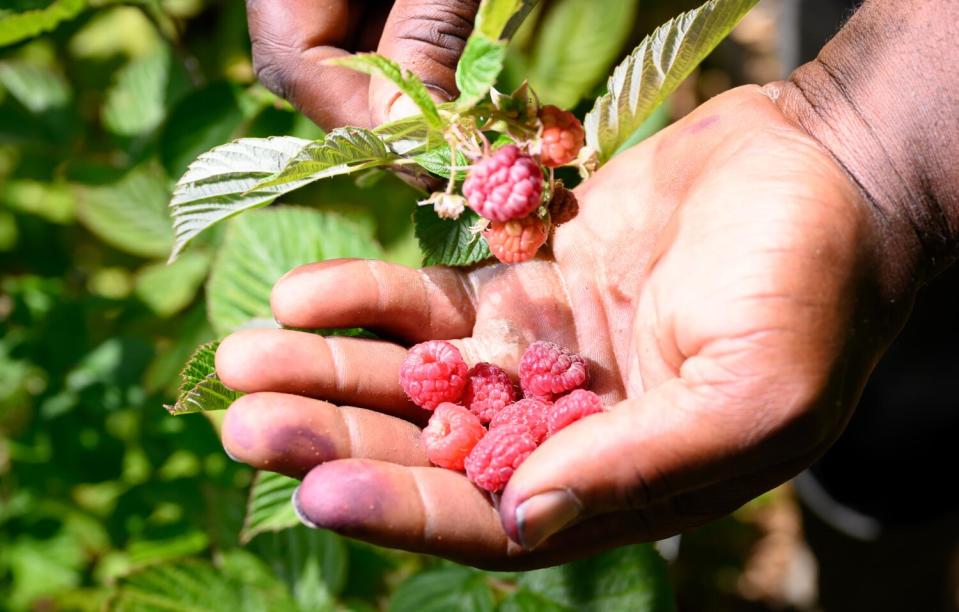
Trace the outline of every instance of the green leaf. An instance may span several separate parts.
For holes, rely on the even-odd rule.
[[[312,141],[291,137],[274,137],[263,139],[244,138],[215,148],[199,156],[192,164],[176,185],[170,205],[176,237],[170,258],[171,262],[201,232],[219,222],[246,210],[269,204],[280,195],[309,182],[305,180],[269,188],[254,188],[260,181],[279,172],[306,147],[311,145]]]
[[[255,211],[231,222],[213,267],[207,287],[209,318],[216,332],[223,336],[251,322],[265,322],[274,326],[269,300],[273,284],[285,273],[302,264],[329,259],[347,257],[379,257],[380,251],[369,230],[333,214],[303,208],[287,207]]]
[[[466,210],[457,220],[441,219],[430,206],[418,206],[414,214],[415,233],[423,255],[423,265],[467,266],[484,260],[492,256],[485,241],[478,235],[474,235],[470,230],[481,218],[471,210]]]
[[[665,562],[652,546],[643,544],[624,547],[565,565],[524,573],[517,582],[521,590],[530,593],[532,597],[524,597],[528,602],[533,596],[552,605],[535,609],[557,609],[581,612],[599,612],[609,610],[629,610],[633,612],[672,612],[675,608]]]
[[[486,580],[486,575],[482,572],[466,567],[444,567],[419,573],[402,583],[397,589],[390,603],[389,612],[444,612],[455,609],[459,612],[485,612],[494,610],[494,600],[492,591]]]
[[[368,130],[354,127],[336,128],[328,134],[322,142],[314,142],[304,148],[282,170],[256,184],[253,189],[260,190],[294,183],[301,186],[309,182],[389,164],[398,158],[377,134]]]
[[[538,30],[532,53],[528,76],[530,84],[543,103],[554,104],[564,108],[572,108],[585,96],[594,90],[608,72],[618,57],[633,28],[638,0],[562,0],[551,7]]]
[[[137,274],[134,291],[135,295],[149,307],[156,315],[165,318],[177,313],[190,304],[206,276],[210,261],[209,255],[202,252],[192,252],[186,254],[170,265],[163,262],[155,262],[141,268]]]
[[[537,594],[524,589],[519,589],[509,594],[500,604],[497,608],[497,612],[569,612],[569,608],[548,600]]]
[[[203,411],[224,410],[242,394],[226,387],[218,378],[215,372],[215,354],[220,342],[210,342],[197,348],[180,373],[181,382],[176,403],[172,406],[165,406],[173,416]]]
[[[634,50],[614,71],[608,82],[608,92],[596,100],[592,110],[586,115],[585,122],[587,144],[597,152],[601,161],[607,160],[734,27],[745,14],[756,4],[757,0],[710,0],[699,8],[682,14],[662,25],[640,43]]]
[[[332,608],[334,598],[342,592],[347,580],[349,568],[349,553],[345,539],[329,531],[308,528],[302,525],[280,531],[260,535],[249,547],[257,551],[258,556],[270,565],[276,575],[286,582],[301,610],[308,611]]]
[[[451,152],[448,145],[442,145],[426,152],[413,156],[413,159],[422,167],[432,173],[448,179],[451,174],[451,166],[454,165],[451,160]],[[457,169],[455,170],[456,180],[461,181],[465,180],[467,173],[467,166],[469,166],[469,161],[462,152],[457,151],[457,159],[455,165]]]
[[[113,83],[107,91],[102,116],[104,127],[115,135],[128,138],[150,133],[162,123],[166,116],[167,104],[184,93],[187,83],[178,63],[174,62],[170,50],[166,47],[159,47],[153,51],[133,60],[117,72]]]
[[[62,22],[72,19],[78,15],[87,5],[86,0],[54,0],[44,7],[20,12],[14,12],[4,9],[0,11],[0,46],[8,45],[37,35],[53,29]]]
[[[436,105],[422,81],[413,73],[402,69],[398,64],[387,58],[375,53],[360,53],[329,60],[325,63],[346,67],[367,74],[382,76],[392,82],[415,103],[429,124],[434,127],[441,128],[443,123],[438,113]]]
[[[24,61],[2,61],[0,65],[0,85],[30,112],[37,115],[67,106],[71,98],[69,85],[63,76],[47,67]]]
[[[394,154],[402,156],[414,155],[418,153],[441,145],[445,143],[442,131],[431,127],[422,116],[413,116],[380,125],[372,130]]]
[[[132,254],[147,257],[160,257],[169,252],[174,238],[167,206],[169,195],[166,180],[161,169],[154,163],[148,162],[131,170],[116,182],[98,186],[78,186],[76,191],[77,199],[77,214],[81,222],[104,242]]]
[[[301,524],[292,506],[291,499],[294,492],[300,484],[298,480],[272,472],[257,471],[250,489],[246,512],[240,536],[241,543],[246,544],[262,533],[285,530]]]
[[[519,27],[524,19],[537,3],[538,0],[483,0],[480,5],[475,22],[474,31],[491,40],[508,40]]]
[[[469,109],[484,97],[495,83],[498,76],[503,67],[507,46],[505,42],[488,38],[481,33],[474,31],[468,40],[458,64],[455,76],[457,86],[460,91],[460,95],[456,103],[459,109]]]

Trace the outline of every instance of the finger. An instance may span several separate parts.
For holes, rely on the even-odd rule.
[[[385,25],[378,52],[390,58],[420,78],[437,98],[443,101],[451,100],[457,93],[455,74],[457,64],[473,25],[479,2],[474,0],[397,0]],[[419,112],[409,99],[400,95],[400,91],[393,83],[381,78],[373,78],[369,90],[369,104],[373,122],[377,124]]]
[[[450,268],[437,267],[418,270],[378,261],[345,259],[327,261],[306,265],[296,269],[281,279],[274,287],[271,299],[272,309],[277,320],[290,327],[312,328],[363,327],[415,342],[431,339],[446,339],[467,336],[471,333],[475,317],[472,290],[463,274]]]
[[[251,329],[235,333],[223,340],[217,350],[216,359],[217,373],[224,384],[233,389],[247,393],[267,391],[305,395],[341,404],[347,404],[370,408],[420,422],[428,415],[409,401],[399,383],[399,368],[406,355],[405,348],[383,341],[342,337],[324,337],[304,332],[274,329]]]
[[[255,468],[277,472],[295,477],[302,477],[312,468],[324,462],[347,458],[367,458],[407,465],[429,465],[418,428],[407,421],[365,409],[346,406],[338,407],[326,402],[295,395],[276,393],[254,393],[240,398],[231,405],[226,414],[221,432],[224,447],[230,456]]]
[[[369,77],[347,68],[326,65],[325,60],[349,54],[343,49],[349,42],[363,5],[346,0],[332,0],[325,2],[310,0],[247,0],[247,10],[253,57],[254,69],[261,83],[276,94],[287,99],[314,121],[327,129],[344,125],[368,127],[370,123],[368,105]]]

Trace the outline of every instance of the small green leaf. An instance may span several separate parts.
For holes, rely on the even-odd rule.
[[[458,108],[464,110],[470,108],[483,98],[494,84],[503,66],[507,46],[505,42],[491,39],[475,31],[469,38],[458,65],[455,76],[460,95],[456,103]]]
[[[220,342],[210,342],[197,348],[180,373],[181,382],[176,403],[172,406],[165,406],[173,416],[197,412],[223,410],[243,394],[228,388],[220,382],[215,372],[215,354]]]
[[[166,318],[178,313],[192,301],[205,278],[210,262],[210,256],[202,252],[192,252],[186,254],[173,263],[156,262],[143,267],[137,274],[135,283],[134,294],[158,316]]]
[[[301,524],[292,506],[291,497],[299,484],[298,480],[272,472],[258,471],[251,486],[243,525],[240,535],[241,543],[246,544],[259,534],[284,530]]]
[[[584,121],[587,144],[597,151],[600,161],[606,161],[717,45],[759,0],[710,0],[697,9],[681,14],[658,28],[641,42],[634,50],[614,71],[608,82],[608,92],[597,99]]]
[[[402,69],[398,64],[387,58],[375,53],[360,53],[329,60],[325,63],[346,67],[363,73],[381,76],[391,81],[416,104],[428,123],[435,128],[441,128],[443,123],[438,113],[436,105],[422,81],[413,73]]]
[[[479,221],[479,215],[468,209],[456,220],[441,219],[430,206],[419,206],[414,213],[415,232],[424,257],[423,265],[468,266],[490,258],[491,254],[485,241],[482,237],[471,232],[471,227]]]
[[[480,5],[475,22],[474,31],[492,40],[508,40],[519,27],[525,18],[537,3],[539,0],[483,0]]]
[[[389,612],[444,612],[455,609],[459,612],[491,612],[494,608],[494,596],[484,573],[467,567],[444,567],[417,574],[402,583],[395,592],[389,606]]]
[[[87,0],[54,0],[44,7],[18,12],[14,12],[4,9],[0,11],[0,46],[8,45],[37,35],[52,30],[62,22],[72,19],[87,7]]]
[[[457,151],[457,159],[455,164],[452,163],[450,149],[448,145],[443,145],[413,157],[417,164],[432,173],[441,176],[445,178],[449,178],[452,172],[451,166],[456,165],[455,175],[457,181],[462,181],[466,179],[469,161],[462,152]]]
[[[102,113],[104,127],[115,135],[128,138],[150,133],[158,127],[166,117],[167,105],[184,93],[188,84],[178,62],[174,62],[170,50],[165,47],[159,47],[152,52],[135,59],[118,71],[113,83],[107,91]]]

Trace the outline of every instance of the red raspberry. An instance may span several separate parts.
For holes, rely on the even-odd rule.
[[[540,247],[546,242],[549,231],[549,222],[532,215],[524,218],[501,222],[493,221],[483,233],[492,254],[502,263],[518,263],[532,259]]]
[[[540,118],[543,125],[542,137],[541,158],[543,165],[555,168],[575,160],[584,143],[585,137],[585,131],[579,120],[571,113],[550,104],[542,108]]]
[[[539,207],[544,179],[541,168],[531,156],[522,153],[516,145],[508,145],[499,149],[473,166],[463,185],[463,193],[466,197],[470,207],[482,216],[493,221],[503,221],[526,216]]]
[[[487,363],[478,363],[469,372],[467,385],[464,397],[464,404],[473,414],[477,415],[482,423],[489,423],[496,413],[515,401],[516,397],[514,386],[507,373],[501,368],[495,365]]]
[[[466,458],[465,465],[467,477],[478,486],[490,492],[498,492],[504,489],[512,474],[519,466],[535,449],[537,445],[526,426],[511,423],[489,431]]]
[[[537,444],[541,443],[547,436],[548,432],[547,418],[550,408],[548,403],[535,399],[524,399],[506,407],[493,418],[489,425],[490,430],[510,424],[517,424],[527,427]]]
[[[461,398],[466,385],[468,368],[459,351],[451,344],[445,341],[428,341],[412,347],[400,368],[400,385],[414,403],[428,410],[432,410],[444,402],[458,402]]]
[[[524,353],[519,363],[519,377],[524,394],[528,397],[550,400],[556,395],[584,386],[589,381],[586,361],[580,356],[552,342],[538,341],[531,344]]]
[[[444,402],[438,406],[432,415],[427,426],[422,432],[422,437],[429,460],[435,465],[454,470],[463,470],[465,460],[474,447],[486,434],[486,430],[476,415],[465,408],[452,403]]]
[[[576,389],[567,395],[560,397],[550,408],[546,417],[549,437],[574,422],[592,414],[602,412],[604,409],[602,401],[598,395],[591,391],[580,389]]]

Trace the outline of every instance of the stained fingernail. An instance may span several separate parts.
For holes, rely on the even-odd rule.
[[[295,513],[299,520],[305,525],[314,529],[318,528],[318,525],[311,521],[303,512],[300,507],[299,500],[300,487],[297,487],[293,493],[291,499],[291,503]]]
[[[522,503],[515,509],[516,525],[521,545],[527,550],[533,550],[548,538],[573,522],[582,513],[583,507],[580,501],[568,490],[562,489],[537,494]]]

